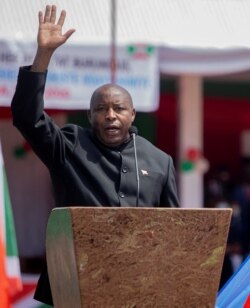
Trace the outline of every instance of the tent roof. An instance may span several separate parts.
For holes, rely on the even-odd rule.
[[[250,48],[250,0],[159,0],[155,1],[149,0],[116,0],[117,8],[117,42],[121,44],[134,43],[151,43],[176,48],[191,48],[198,49]],[[108,44],[110,40],[110,6],[111,0],[54,0],[53,3],[57,5],[59,10],[66,9],[68,14],[64,30],[75,27],[76,31],[70,41],[86,44]],[[1,0],[0,21],[0,39],[25,39],[32,40],[36,38],[37,24],[37,11],[43,10],[48,1],[44,0],[37,1],[23,0]]]

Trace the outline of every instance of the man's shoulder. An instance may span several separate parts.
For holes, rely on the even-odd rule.
[[[77,137],[81,136],[81,137],[85,136],[89,136],[90,130],[90,129],[83,127],[80,126],[75,124],[69,123],[70,124],[65,124],[61,129],[64,135],[73,136],[77,136]]]
[[[65,124],[61,129],[61,131],[64,137],[65,138],[70,142],[74,144],[78,141],[80,140],[84,142],[85,141],[90,139],[90,129],[82,127],[78,125],[74,124]]]

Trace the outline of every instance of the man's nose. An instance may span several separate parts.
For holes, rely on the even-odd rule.
[[[110,120],[114,119],[116,116],[116,114],[113,108],[109,108],[107,111],[106,118]]]

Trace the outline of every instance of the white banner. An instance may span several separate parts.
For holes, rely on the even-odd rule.
[[[62,109],[88,109],[91,95],[94,90],[102,84],[111,82],[110,56],[110,46],[84,46],[68,44],[63,46],[56,51],[49,67],[45,96],[45,108]],[[137,111],[146,111],[148,112],[157,110],[159,102],[159,79],[158,58],[157,49],[152,46],[146,45],[134,45],[132,46],[121,46],[117,48],[117,64],[116,83],[126,88],[131,94]],[[0,106],[9,106],[14,92],[19,66],[28,65],[32,63],[36,50],[36,43],[20,42],[0,41]]]
[[[158,49],[159,59],[159,70],[165,74],[178,75],[176,76],[194,74],[202,76],[215,76],[238,73],[250,70],[250,52],[249,48],[229,48],[225,49],[193,48],[181,48],[161,47]]]

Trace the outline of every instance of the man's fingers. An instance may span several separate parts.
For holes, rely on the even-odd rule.
[[[50,21],[51,23],[55,23],[56,17],[56,6],[54,5],[53,4],[51,10]]]
[[[71,29],[69,30],[63,35],[65,38],[65,40],[69,40],[68,39],[75,31],[75,29]]]
[[[40,26],[43,22],[43,12],[39,11],[38,16]]]
[[[62,27],[64,23],[66,15],[66,11],[64,10],[62,10],[59,18],[57,24],[61,26]]]
[[[51,6],[49,5],[47,5],[45,11],[44,19],[44,23],[49,22],[50,22],[50,18]]]
[[[46,23],[51,23],[55,24],[56,20],[56,12],[57,10],[56,5],[51,5],[53,6],[47,5],[46,6],[44,16],[43,18],[43,12],[39,12],[39,24]],[[64,23],[66,15],[66,11],[64,10],[62,10],[59,18],[57,24],[58,25],[62,27]]]

